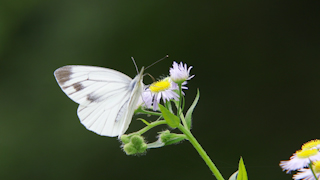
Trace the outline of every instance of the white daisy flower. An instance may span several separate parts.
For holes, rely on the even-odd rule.
[[[158,104],[162,97],[163,102],[169,101],[170,99],[179,100],[179,95],[174,91],[179,89],[178,88],[178,87],[169,77],[165,78],[156,82],[152,83],[146,91],[142,93],[142,97],[146,107],[151,108],[149,107],[153,106],[153,110],[158,110]]]
[[[320,154],[317,149],[306,149],[304,150],[299,150],[290,157],[290,160],[286,161],[281,161],[280,164],[281,168],[288,173],[292,171],[297,170],[302,168],[307,167],[310,162],[320,160]]]
[[[316,179],[315,179],[313,174],[311,170],[312,169],[306,168],[302,168],[304,169],[300,169],[298,173],[293,176],[293,179],[296,180],[301,180],[299,179],[308,180],[318,180]],[[315,161],[314,163],[313,161],[312,167],[315,174],[318,179],[319,179],[320,175],[320,161]]]
[[[169,69],[170,75],[170,77],[174,82],[179,84],[186,81],[187,80],[189,80],[194,77],[194,75],[190,76],[190,71],[192,68],[192,66],[191,65],[188,69],[187,66],[187,64],[183,64],[181,61],[180,64],[179,64],[174,61],[173,63],[173,67]]]
[[[141,100],[142,106],[148,107],[146,108],[150,108],[152,105],[153,99],[152,94],[150,90],[147,89],[143,91],[142,96],[142,102]]]

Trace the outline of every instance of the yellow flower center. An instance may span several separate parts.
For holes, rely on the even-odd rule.
[[[319,152],[318,151],[317,149],[306,149],[304,150],[300,150],[296,151],[297,157],[302,158],[307,158],[311,156],[315,155]]]
[[[303,144],[301,149],[310,149],[314,147],[315,147],[320,144],[320,140],[316,139],[314,140],[312,140],[304,144]]]
[[[153,93],[158,93],[158,92],[166,90],[170,88],[170,83],[168,78],[152,83],[149,88]]]
[[[320,171],[320,161],[315,161],[314,163],[313,161],[313,166],[312,166],[314,171],[316,172],[314,173],[319,173]]]

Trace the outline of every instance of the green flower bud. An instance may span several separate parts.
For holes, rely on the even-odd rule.
[[[131,144],[132,142],[135,146],[139,146],[143,144],[144,142],[144,140],[142,136],[138,135],[134,135],[133,137],[132,135],[130,142],[131,140]]]
[[[129,136],[124,134],[124,135],[121,136],[120,139],[123,143],[124,144],[126,144],[130,142],[130,140]]]
[[[146,152],[146,150],[148,147],[146,143],[143,143],[139,148],[138,150],[137,148],[138,152],[138,153],[142,153]]]
[[[169,130],[168,130],[161,132],[161,133],[159,137],[161,141],[165,143],[166,142],[171,139],[172,136]]]
[[[137,150],[132,143],[128,143],[124,145],[123,149],[127,155],[132,155],[137,153]]]
[[[161,132],[160,137],[159,135],[159,139],[166,145],[169,145],[180,142],[181,141],[187,138],[186,137],[184,134],[169,133],[171,132],[168,130]]]
[[[133,135],[130,139],[128,143],[127,143],[123,146],[123,150],[125,151],[127,155],[132,155],[137,154],[144,153],[148,147],[146,143],[144,142],[144,138],[142,136],[138,135]],[[128,140],[130,138],[128,137],[121,137],[121,141],[123,138],[124,140],[123,142]]]

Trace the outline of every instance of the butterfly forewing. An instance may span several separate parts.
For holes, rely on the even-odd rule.
[[[132,80],[131,78],[124,74],[120,72],[110,69],[99,67],[85,66],[76,65],[72,66],[65,66],[58,69],[54,73],[58,83],[63,91],[74,101],[79,104],[87,106],[93,104],[95,104],[113,96],[115,94],[128,88],[128,86]]]
[[[79,104],[78,111],[78,116],[82,124],[88,129],[98,134],[106,136],[120,136],[126,131],[131,121],[134,111],[141,96],[143,85],[142,81],[143,77],[143,68],[141,71],[133,80],[123,73],[107,68],[88,66],[72,65],[62,67],[56,70],[54,74],[59,85],[69,98]]]

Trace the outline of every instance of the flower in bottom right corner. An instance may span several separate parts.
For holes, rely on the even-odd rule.
[[[320,161],[316,161],[312,163],[312,167],[313,171],[312,173],[311,169],[309,168],[303,168],[297,171],[299,172],[293,176],[293,178],[294,180],[318,180],[320,176]],[[318,178],[316,179],[315,179],[313,172],[315,173],[315,176]]]
[[[320,154],[318,150],[316,149],[303,149],[295,152],[290,158],[290,160],[285,161],[281,161],[280,164],[281,168],[288,173],[289,173],[292,171],[298,170],[303,168],[308,167],[309,163],[313,162],[318,161],[320,160]]]

